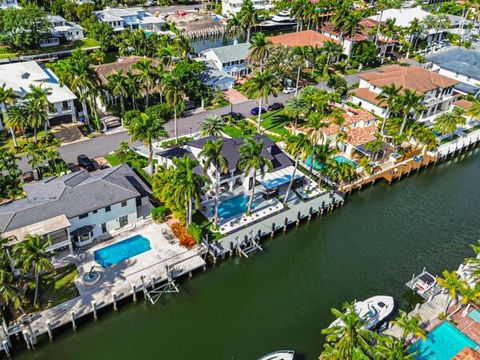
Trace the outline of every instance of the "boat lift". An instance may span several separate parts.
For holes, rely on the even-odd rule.
[[[405,285],[412,290],[417,294],[423,298],[428,301],[436,295],[440,293],[441,290],[437,283],[435,276],[426,271],[426,268],[423,268],[423,271],[418,275],[413,274],[411,280]]]

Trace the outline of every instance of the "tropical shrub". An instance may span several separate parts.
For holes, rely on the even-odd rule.
[[[151,216],[154,221],[163,221],[165,218],[168,212],[167,208],[164,206],[158,206],[151,210]]]
[[[181,223],[177,222],[177,223],[172,224],[171,229],[175,236],[179,239],[180,245],[184,246],[189,249],[193,247],[196,243],[194,239],[187,229]]]
[[[202,240],[202,235],[203,231],[201,226],[195,223],[193,223],[188,226],[188,230],[192,237],[193,237],[197,244],[201,242]]]

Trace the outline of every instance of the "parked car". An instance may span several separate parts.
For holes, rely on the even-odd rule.
[[[85,169],[90,172],[91,171],[95,170],[95,166],[92,160],[85,155],[83,154],[82,154],[77,157],[77,161],[80,167],[84,168]]]
[[[231,116],[234,120],[239,121],[245,118],[243,114],[236,112],[231,112],[221,115],[221,119],[224,120],[228,117]]]
[[[296,89],[297,88],[291,87],[286,87],[283,89],[283,93],[286,94],[290,94],[295,93]]]
[[[284,106],[282,103],[274,103],[272,104],[268,107],[268,111],[274,111],[279,110],[285,107]]]
[[[254,107],[256,108],[252,108],[250,112],[252,115],[257,116],[259,113],[259,107]],[[266,111],[263,107],[261,110],[262,114],[265,113],[266,113]]]

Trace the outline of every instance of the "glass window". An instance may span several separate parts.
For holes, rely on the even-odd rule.
[[[111,210],[111,206],[108,206],[105,208],[105,212],[110,212]]]
[[[83,213],[85,214],[81,214],[79,217],[79,219],[83,219],[88,217],[88,213]]]
[[[127,201],[122,201],[121,204],[122,207],[126,207],[127,205]]]
[[[121,228],[127,225],[128,223],[128,216],[123,216],[118,219],[119,221],[119,225]]]
[[[106,223],[102,223],[101,225],[102,233],[106,233],[107,231]]]

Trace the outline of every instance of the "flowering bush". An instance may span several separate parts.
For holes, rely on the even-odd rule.
[[[171,225],[171,229],[174,234],[179,240],[181,245],[186,247],[188,248],[192,248],[196,243],[194,239],[190,233],[188,231],[181,223],[178,222]]]

